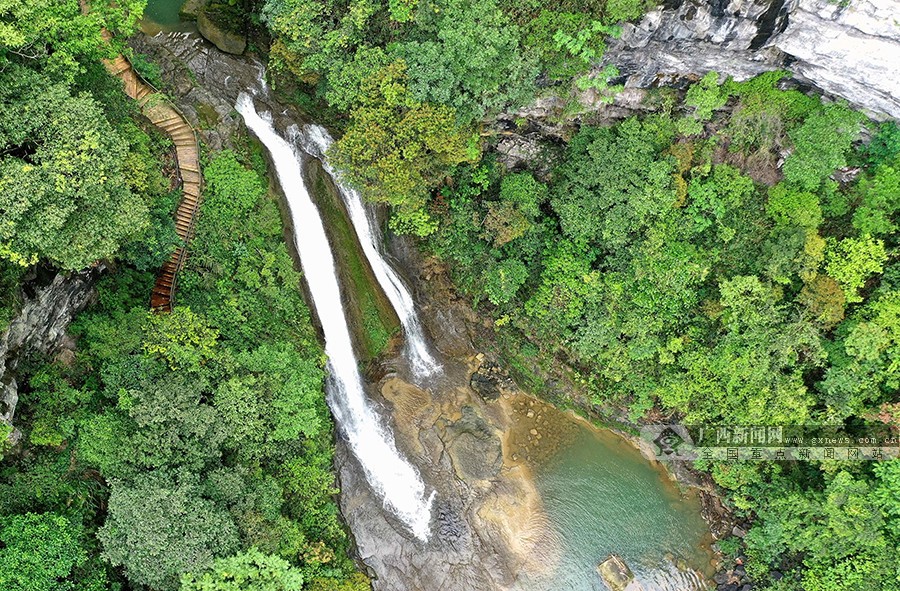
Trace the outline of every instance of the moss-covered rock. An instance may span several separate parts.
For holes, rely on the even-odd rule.
[[[206,0],[186,0],[183,4],[179,11],[180,18],[187,20],[197,20],[204,7],[206,4]]]
[[[199,13],[197,17],[197,22],[198,28],[202,36],[211,42],[219,49],[224,52],[239,55],[245,51],[247,43],[245,34],[237,31],[226,25],[222,24],[223,20],[217,16],[209,7],[205,7]]]

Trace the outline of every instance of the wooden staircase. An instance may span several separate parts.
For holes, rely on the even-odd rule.
[[[172,310],[178,274],[183,267],[187,254],[187,247],[193,235],[202,195],[202,178],[199,162],[199,145],[195,131],[182,113],[139,76],[127,59],[120,55],[113,59],[104,61],[107,70],[123,82],[126,94],[138,102],[144,115],[157,127],[169,136],[175,145],[177,167],[181,178],[183,195],[175,214],[176,231],[182,242],[159,271],[151,294],[150,303],[151,309],[168,312]]]

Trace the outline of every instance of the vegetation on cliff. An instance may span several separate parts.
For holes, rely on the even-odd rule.
[[[442,187],[433,206],[439,224],[427,244],[451,265],[458,284],[477,301],[488,300],[508,356],[528,366],[533,359],[566,358],[597,408],[627,408],[634,420],[667,417],[690,424],[779,425],[830,424],[865,433],[867,423],[897,426],[898,358],[900,351],[900,292],[896,224],[900,201],[900,132],[894,123],[876,126],[842,105],[774,88],[783,73],[772,73],[744,83],[700,82],[687,93],[684,109],[624,120],[609,127],[582,126],[541,181],[529,170],[508,171],[491,159],[457,168],[453,183]],[[747,572],[762,585],[781,590],[836,590],[896,589],[898,495],[896,462],[833,462],[697,464],[722,486],[737,515],[753,523],[742,548],[727,542],[724,547],[747,554]],[[776,583],[769,571],[787,575]],[[859,142],[863,129],[872,141]]]
[[[494,116],[549,92],[571,101],[576,90],[592,87],[608,98],[614,68],[591,74],[619,20],[640,16],[641,3],[511,4],[492,0],[370,3],[267,0],[261,14],[275,36],[272,61],[295,74],[346,119],[334,156],[369,199],[393,205],[393,230],[428,237],[422,244],[450,264],[458,286],[492,315],[510,364],[524,371],[564,360],[598,409],[627,408],[634,421],[651,417],[697,423],[842,425],[862,432],[871,422],[897,425],[900,279],[895,226],[900,200],[900,132],[894,123],[876,125],[843,104],[778,86],[790,73],[776,71],[739,84],[711,72],[682,94],[663,90],[655,95],[656,113],[593,126],[589,112],[564,149],[547,142],[543,154],[511,171],[497,161],[482,127]],[[747,555],[747,569],[760,585],[782,590],[897,589],[896,560],[898,501],[894,463],[806,463],[701,464],[723,489],[736,514],[754,524],[743,541],[725,540],[723,548]],[[524,376],[539,386],[540,371]]]
[[[348,558],[348,539],[336,516],[332,423],[324,401],[324,356],[299,288],[300,278],[284,243],[280,212],[267,190],[264,158],[250,147],[211,155],[205,165],[205,201],[188,264],[180,276],[178,307],[166,316],[147,311],[154,272],[177,243],[171,218],[178,192],[170,190],[171,145],[143,119],[99,60],[123,45],[101,43],[100,31],[129,34],[144,2],[93,3],[86,16],[76,0],[0,4],[0,253],[5,323],[16,306],[17,283],[36,262],[65,270],[81,269],[103,258],[113,267],[99,285],[99,299],[69,327],[78,347],[50,358],[19,359],[16,422],[24,440],[8,451],[4,423],[0,461],[0,588],[11,591],[140,589],[169,590],[350,590],[369,587]]]
[[[503,110],[523,105],[535,97],[541,72],[544,86],[561,84],[555,91],[569,93],[569,79],[578,74],[580,86],[603,88],[611,70],[594,77],[586,75],[591,64],[602,56],[607,36],[618,32],[615,23],[640,16],[649,4],[643,0],[626,0],[586,2],[509,2],[505,0],[339,0],[265,0],[260,15],[275,37],[270,55],[272,66],[292,73],[317,96],[348,117],[342,121],[347,131],[336,145],[335,156],[370,199],[394,205],[392,227],[401,232],[424,236],[436,230],[436,221],[426,206],[429,189],[442,179],[455,164],[477,162],[481,153],[481,123]]]

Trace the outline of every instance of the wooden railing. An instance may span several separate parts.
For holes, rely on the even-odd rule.
[[[151,309],[170,312],[174,302],[178,274],[183,267],[187,256],[187,248],[195,230],[202,194],[202,178],[199,162],[199,144],[196,132],[184,115],[158,91],[135,71],[131,63],[124,56],[120,55],[113,59],[103,61],[110,73],[122,80],[126,94],[138,102],[144,115],[156,126],[171,138],[175,147],[178,171],[181,178],[183,195],[175,215],[176,231],[182,242],[158,272],[150,300]]]

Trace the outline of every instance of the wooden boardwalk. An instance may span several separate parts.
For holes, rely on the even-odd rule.
[[[144,115],[157,127],[169,136],[175,145],[177,166],[182,183],[183,195],[175,214],[176,231],[183,244],[177,248],[159,271],[151,294],[150,305],[153,310],[171,311],[174,299],[178,273],[182,268],[187,256],[187,247],[193,235],[201,201],[202,179],[199,162],[199,145],[195,131],[180,111],[140,77],[126,58],[120,55],[113,59],[104,61],[107,70],[123,82],[126,94],[138,102]]]

